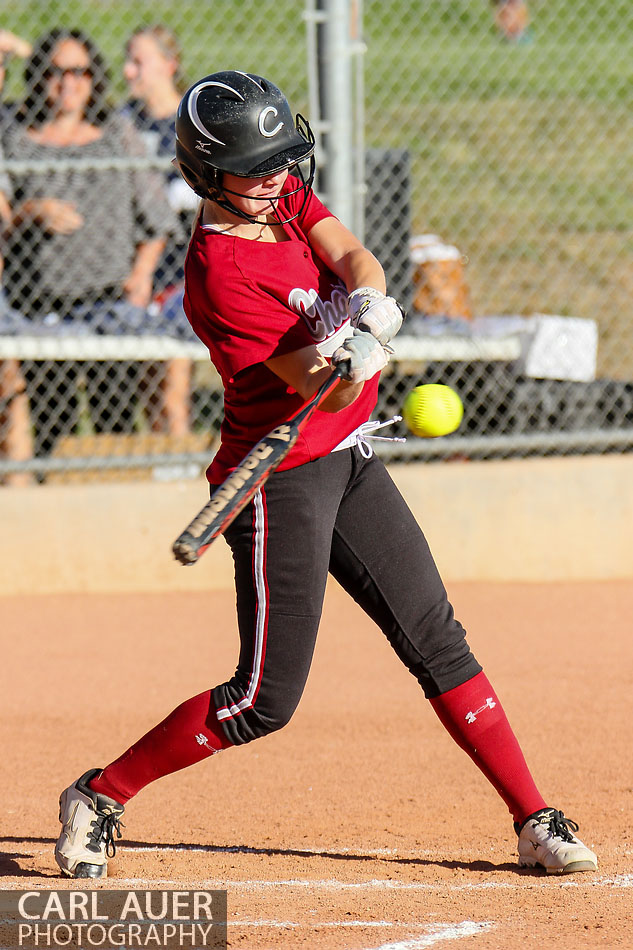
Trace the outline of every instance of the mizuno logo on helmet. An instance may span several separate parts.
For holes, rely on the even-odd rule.
[[[272,106],[268,106],[259,114],[258,127],[261,134],[266,137],[273,137],[282,129],[284,124],[283,121],[279,121],[272,129],[267,129],[266,124],[267,120],[271,114],[275,118],[278,114],[278,110]]]

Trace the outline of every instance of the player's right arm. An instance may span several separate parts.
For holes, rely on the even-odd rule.
[[[355,329],[354,335],[347,340],[333,353],[332,364],[347,362],[346,372],[340,383],[320,405],[322,411],[337,412],[352,404],[359,396],[366,380],[370,379],[386,365],[388,357],[384,349],[370,333]],[[307,401],[312,397],[331,374],[331,364],[319,351],[315,344],[268,360],[264,364]]]
[[[315,345],[310,345],[304,348],[267,360],[265,365],[298,393],[306,401],[312,397],[331,373],[331,366],[327,359],[320,353]],[[323,411],[336,412],[352,404],[360,394],[363,386],[362,382],[353,383],[343,380],[339,384],[320,406]]]

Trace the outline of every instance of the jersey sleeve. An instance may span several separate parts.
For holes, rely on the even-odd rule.
[[[304,206],[304,193],[301,187],[301,180],[295,176],[289,175],[284,186],[284,192],[290,192],[284,195],[280,208],[281,213],[288,218],[295,218],[289,225],[292,229],[306,236],[313,226],[321,220],[328,217],[334,217],[331,211],[321,202],[311,188]]]
[[[299,218],[301,228],[307,236],[312,227],[322,220],[328,217],[335,217],[332,213],[320,200],[312,190],[311,190],[305,207]]]

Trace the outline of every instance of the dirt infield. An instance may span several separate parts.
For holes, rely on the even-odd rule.
[[[505,807],[461,750],[452,745],[414,682],[374,627],[334,584],[330,588],[311,677],[297,715],[285,730],[251,745],[226,752],[145,789],[125,812],[125,838],[111,866],[111,878],[92,887],[228,888],[228,946],[256,950],[305,947],[321,950],[418,950],[435,945],[479,949],[633,947],[633,783],[631,741],[633,698],[632,581],[555,584],[450,584],[451,597],[474,650],[501,697],[545,797],[581,824],[580,836],[599,855],[599,872],[558,878],[518,869],[515,860],[516,839]],[[70,886],[58,878],[51,850],[58,832],[57,799],[60,790],[87,768],[104,765],[181,701],[225,677],[233,669],[237,651],[232,591],[208,593],[53,595],[0,599],[4,676],[1,723],[4,776],[1,805],[1,888],[42,890]]]

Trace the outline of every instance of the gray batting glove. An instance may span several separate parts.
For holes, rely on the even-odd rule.
[[[374,288],[365,287],[356,289],[349,295],[347,305],[348,315],[353,326],[371,333],[385,347],[401,328],[403,320],[403,310],[393,297],[386,296]]]
[[[336,366],[340,363],[348,361],[349,366],[342,378],[353,383],[358,383],[370,379],[387,365],[389,358],[388,354],[380,343],[371,333],[354,328],[353,336],[347,339],[342,346],[336,349],[332,356],[332,363]]]

